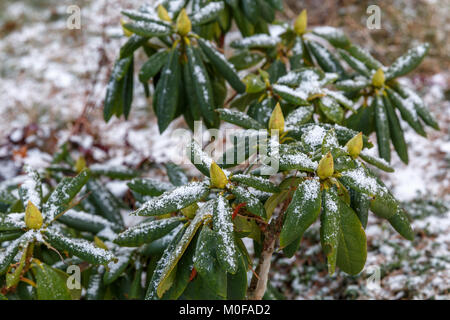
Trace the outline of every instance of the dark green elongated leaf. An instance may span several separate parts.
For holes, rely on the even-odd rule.
[[[34,273],[36,280],[36,291],[38,300],[72,300],[72,297],[66,283],[62,277],[52,268],[44,263],[40,263],[35,265],[32,269]]]
[[[293,257],[296,252],[298,251],[302,237],[300,236],[293,240],[290,244],[286,246],[282,249],[285,256],[289,258]]]
[[[136,192],[144,195],[153,196],[158,196],[174,188],[172,184],[154,179],[150,178],[135,178],[126,184],[130,189]]]
[[[325,96],[318,100],[319,106],[321,111],[325,114],[327,118],[336,123],[340,124],[342,121],[344,117],[344,111],[337,102],[337,101],[332,98],[328,96]]]
[[[142,46],[148,41],[148,37],[142,37],[135,34],[134,33],[120,49],[120,54],[119,58],[122,59],[127,57],[133,54],[135,50]]]
[[[235,274],[238,269],[238,258],[233,229],[233,225],[231,218],[233,212],[226,199],[221,195],[219,195],[214,208],[213,221],[213,229],[217,236],[217,249],[216,253],[217,259],[220,264],[228,273]]]
[[[217,240],[216,235],[208,226],[204,226],[201,230],[199,236],[194,257],[194,266],[200,276],[206,280],[206,284],[218,295],[226,299],[227,289],[227,278],[226,271],[222,269],[216,255]],[[237,264],[236,266],[233,268],[237,268]]]
[[[245,129],[256,129],[256,130],[265,128],[260,123],[252,118],[246,114],[242,112],[228,109],[217,109],[217,111],[220,115],[220,118],[225,121],[230,123],[235,124]]]
[[[217,18],[219,15],[224,9],[224,2],[214,1],[207,4],[201,8],[197,11],[194,12],[190,17],[191,22],[193,26],[195,26],[205,24]]]
[[[22,231],[1,231],[0,234],[0,243],[5,241],[9,241],[14,240],[20,237],[24,232]]]
[[[23,213],[16,213],[14,214],[0,214],[0,231],[19,231],[22,229],[26,228],[25,221],[24,223],[24,218],[25,214]]]
[[[350,55],[345,51],[341,49],[338,50],[338,51],[341,57],[347,62],[349,66],[362,75],[368,78],[371,78],[371,74],[369,70],[363,62],[357,59]]]
[[[345,272],[352,275],[358,274],[364,267],[367,255],[367,248],[366,235],[359,219],[352,209],[342,200],[338,200],[340,214],[339,217],[339,240],[337,258],[336,262],[338,267]]]
[[[108,122],[112,116],[122,109],[122,97],[123,81],[116,80],[114,74],[114,68],[109,80],[107,88],[106,97],[105,97],[103,114],[105,122]],[[123,59],[129,59],[128,57]]]
[[[414,103],[411,99],[402,99],[402,97],[394,91],[388,88],[386,91],[392,106],[400,110],[403,119],[419,134],[426,137],[426,134],[419,119]]]
[[[219,123],[219,119],[218,114],[213,110],[215,109],[212,86],[210,81],[209,76],[203,63],[201,57],[199,53],[196,49],[189,45],[186,45],[186,52],[188,59],[188,64],[189,68],[192,78],[194,86],[196,96],[206,124],[210,127],[217,127]]]
[[[70,239],[55,231],[47,229],[44,233],[46,240],[54,247],[59,250],[65,250],[71,254],[76,256],[90,263],[95,264],[103,264],[111,261],[114,257],[110,252],[101,248],[95,246],[89,242],[83,239]]]
[[[390,149],[390,133],[389,122],[387,112],[385,107],[380,96],[376,96],[375,112],[375,122],[376,128],[378,149],[380,157],[389,162],[391,158]]]
[[[69,210],[63,215],[58,219],[58,221],[68,226],[81,231],[86,231],[94,233],[97,233],[106,228],[110,228],[117,231],[121,228],[120,227],[104,218],[100,216],[81,211]]]
[[[425,43],[411,49],[406,53],[400,57],[396,59],[392,65],[388,69],[386,72],[386,81],[402,76],[408,73],[416,68],[422,61],[425,56],[428,52],[429,48],[429,44]]]
[[[129,264],[130,263],[131,255],[133,251],[128,248],[120,248],[117,253],[117,261],[113,261],[109,262],[107,270],[104,274],[103,279],[103,283],[106,285],[113,283],[124,271]]]
[[[209,172],[212,161],[212,159],[207,155],[203,151],[198,143],[193,139],[192,139],[189,147],[187,151],[190,158],[191,163],[203,174],[208,177],[209,177],[210,173]]]
[[[399,86],[396,89],[400,94],[404,94],[406,98],[408,98],[412,101],[417,112],[421,119],[428,125],[437,130],[440,130],[439,127],[438,123],[436,121],[433,116],[425,105],[423,101],[415,92],[408,88],[407,88]]]
[[[300,237],[301,238],[306,229],[318,218],[321,207],[321,196],[320,183],[316,180],[306,180],[300,184],[295,192],[291,201],[285,213],[283,227],[280,236],[280,247],[285,247]]]
[[[361,159],[368,163],[373,165],[382,170],[388,172],[394,172],[394,168],[389,165],[384,159],[373,156],[369,154],[368,154],[366,150],[363,150],[359,155]]]
[[[368,215],[370,204],[370,198],[366,195],[357,191],[350,189],[351,205],[352,209],[354,210],[360,221],[364,229],[366,228],[368,220]]]
[[[248,191],[248,190],[249,189],[238,186],[231,189],[231,192],[235,195],[239,202],[240,203],[246,203],[246,209],[250,212],[256,215],[261,217],[266,218],[266,213],[263,204],[259,201],[257,197]]]
[[[168,35],[172,32],[171,28],[158,23],[152,22],[139,21],[135,22],[126,23],[122,26],[126,29],[140,36],[145,37],[158,37]]]
[[[85,169],[76,176],[72,178],[65,178],[58,184],[54,190],[50,195],[47,201],[44,203],[42,212],[46,221],[49,222],[54,220],[58,215],[62,213],[68,209],[71,201],[86,183],[88,181],[90,174],[89,170]]]
[[[241,95],[239,95],[231,102],[230,106],[231,108],[235,108],[241,111],[244,111],[250,104],[258,99],[264,93],[262,92],[259,92],[255,93],[245,93]]]
[[[362,62],[370,69],[374,70],[378,69],[382,67],[382,64],[372,56],[369,52],[362,48],[356,45],[351,45],[351,47],[347,49],[351,55]]]
[[[288,131],[290,128],[294,128],[307,122],[311,119],[314,112],[314,107],[312,106],[303,106],[305,107],[298,108],[293,111],[286,117],[285,122],[285,126]]]
[[[318,27],[315,27],[312,31],[312,33],[316,35],[325,39],[335,47],[340,48],[347,48],[351,45],[350,41],[343,31],[339,29],[329,26],[322,26]]]
[[[326,72],[331,72],[339,74],[341,77],[345,77],[346,73],[336,56],[332,53],[326,48],[317,42],[311,41],[306,41],[307,45],[310,50],[316,59],[320,67]]]
[[[189,180],[183,169],[172,162],[168,162],[164,164],[164,165],[166,169],[168,177],[171,183],[175,186],[181,186],[187,184]]]
[[[122,165],[112,166],[101,164],[94,164],[89,167],[92,175],[97,176],[106,176],[114,179],[127,180],[135,177],[139,175],[139,172]]]
[[[311,104],[307,101],[308,97],[306,93],[302,91],[294,89],[291,88],[285,85],[278,84],[274,84],[272,87],[275,93],[288,102],[292,103],[295,105],[302,106],[306,106]]]
[[[89,300],[102,300],[104,297],[105,291],[105,287],[102,280],[105,270],[104,266],[100,266],[96,267],[92,267],[92,268],[86,292],[86,299]]]
[[[323,209],[320,218],[321,222],[320,235],[322,248],[327,258],[328,270],[328,274],[334,274],[337,257],[340,233],[339,198],[335,188],[324,189],[323,196]]]
[[[253,52],[246,50],[242,50],[237,53],[229,58],[229,62],[234,66],[236,70],[242,70],[247,69],[254,66],[260,62],[264,59],[264,55],[261,53],[257,52]]]
[[[389,222],[396,231],[405,238],[411,241],[414,239],[414,232],[411,226],[408,218],[404,210],[399,207],[397,211],[392,217],[388,219]]]
[[[174,228],[174,229],[164,236],[148,244],[143,246],[141,251],[143,256],[150,256],[154,257],[156,256],[158,257],[162,255],[164,251],[179,232],[183,227],[182,225],[178,225],[178,226]]]
[[[122,10],[121,13],[126,16],[134,20],[138,21],[149,22],[159,24],[163,26],[164,27],[169,27],[169,23],[160,19],[155,15],[154,14],[150,14],[147,12],[139,10]]]
[[[248,37],[254,34],[255,32],[255,28],[245,16],[240,8],[236,5],[237,6],[232,6],[232,14],[238,28],[241,33],[243,37]]]
[[[182,65],[183,73],[183,83],[185,87],[185,95],[187,98],[188,105],[186,106],[185,117],[191,119],[191,123],[188,123],[193,131],[194,125],[194,121],[201,120],[202,114],[196,94],[193,94],[195,91],[194,85],[192,77],[189,66],[186,62]]]
[[[2,275],[8,271],[10,265],[13,261],[18,252],[27,246],[28,242],[33,239],[33,231],[28,231],[17,239],[11,242],[8,246],[4,252],[0,253],[0,275]]]
[[[158,126],[161,134],[168,126],[175,116],[177,108],[179,91],[179,79],[181,76],[181,72],[179,60],[179,51],[175,47],[169,54],[168,60],[162,71],[161,76],[157,84],[157,90],[158,92],[156,100],[156,112],[158,119]]]
[[[132,99],[133,101],[134,79],[134,58],[132,58],[127,72],[123,80],[124,84],[123,85],[123,89],[122,93],[123,99],[123,112],[125,119],[128,119],[129,113],[131,109]]]
[[[341,172],[340,180],[344,185],[363,193],[371,197],[376,196],[380,196],[383,194],[387,193],[387,189],[383,186],[379,184],[377,180],[373,177],[370,174],[364,167],[360,166],[356,168],[352,169]]]
[[[269,74],[269,79],[270,83],[275,83],[280,77],[285,76],[287,72],[285,64],[279,59],[276,59],[270,66],[267,70]]]
[[[203,52],[208,58],[210,61],[217,69],[220,73],[230,84],[239,94],[245,92],[245,86],[243,82],[239,78],[233,66],[228,62],[224,56],[215,49],[211,48],[211,44],[199,38],[198,42]]]
[[[259,12],[258,2],[257,1],[249,0],[241,0],[240,3],[242,7],[244,13],[248,20],[254,24],[256,24],[259,19],[260,19]]]
[[[408,156],[407,145],[405,141],[403,131],[401,127],[400,122],[395,112],[387,95],[383,95],[383,103],[388,117],[390,137],[396,151],[402,161],[406,164],[408,163]]]
[[[363,78],[357,78],[355,79],[348,79],[336,82],[335,84],[336,88],[340,89],[341,90],[351,92],[358,91],[366,87],[371,83],[369,79]]]
[[[197,202],[206,197],[209,193],[209,187],[207,183],[203,182],[192,182],[187,185],[179,187],[164,193],[158,197],[150,200],[145,203],[138,209],[131,214],[136,215],[150,216],[154,215],[161,215],[179,210],[186,207],[195,202]]]
[[[373,213],[382,218],[389,219],[396,214],[399,204],[391,194],[387,192],[381,194],[370,200],[370,208]]]
[[[147,82],[157,74],[166,63],[169,57],[169,52],[165,50],[156,53],[151,56],[142,66],[139,73],[139,79],[140,81],[145,83]]]
[[[149,222],[144,222],[130,228],[118,235],[114,242],[122,246],[128,246],[130,247],[139,246],[145,243],[149,243],[157,239],[161,238],[167,234],[181,223],[185,219],[178,217],[173,217],[165,219],[157,220],[153,220]]]
[[[238,268],[236,274],[227,274],[227,299],[232,300],[241,300],[245,299],[247,291],[247,277],[248,263],[244,253],[243,254],[240,248],[237,250],[237,254]]]
[[[296,154],[288,153],[280,153],[279,164],[279,171],[298,170],[310,172],[314,172],[316,170],[318,163],[314,161],[307,155],[301,152],[294,153]]]
[[[265,0],[259,0],[257,5],[259,6],[260,10],[260,14],[263,19],[267,22],[270,23],[274,21],[275,19],[275,11],[273,7]]]
[[[272,48],[276,46],[278,42],[278,39],[274,37],[264,34],[259,34],[251,36],[250,36],[243,39],[233,41],[230,45],[232,48],[241,49],[265,48]]]
[[[89,199],[95,206],[98,210],[98,213],[108,220],[123,227],[123,219],[120,213],[119,205],[117,200],[114,196],[105,186],[101,184],[96,180],[91,179],[87,184],[87,188],[90,192]]]
[[[176,274],[171,274],[185,251],[189,245],[200,225],[207,219],[211,219],[213,208],[211,207],[211,203],[206,203],[199,210],[194,218],[187,227],[178,234],[166,249],[162,257],[158,262],[149,285],[146,296],[146,300],[161,298],[165,292],[169,289],[172,283],[170,282]]]
[[[26,169],[28,177],[20,186],[19,191],[20,199],[21,197],[23,207],[26,208],[28,204],[28,201],[30,201],[39,209],[41,209],[42,195],[42,186],[39,174],[37,171],[31,168]]]
[[[236,174],[231,176],[230,180],[238,182],[262,191],[269,192],[273,193],[280,192],[280,189],[268,179],[263,178],[258,176],[247,174]]]
[[[348,127],[357,131],[362,132],[366,135],[370,135],[375,129],[375,98],[370,106],[362,106],[358,109],[356,113],[353,114],[348,118],[344,120],[344,124]]]

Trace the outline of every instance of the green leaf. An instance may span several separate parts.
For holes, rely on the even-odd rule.
[[[322,248],[327,258],[328,270],[328,274],[333,274],[335,270],[340,233],[339,198],[335,188],[324,189],[323,196],[323,209],[320,218],[321,222],[320,235]]]
[[[156,86],[157,95],[155,99],[156,114],[158,119],[158,125],[160,133],[164,132],[170,123],[174,118],[177,110],[179,90],[179,78],[181,77],[181,73],[179,59],[179,52],[177,48],[174,48],[169,54],[168,60],[161,73],[161,76]]]
[[[189,147],[187,151],[190,158],[191,163],[204,175],[208,177],[209,177],[210,173],[209,173],[212,160],[206,153],[204,153],[199,144],[193,139],[192,139]]]
[[[280,247],[285,247],[300,237],[301,238],[306,229],[318,218],[321,207],[321,196],[320,183],[316,180],[306,180],[300,184],[295,192],[291,201],[285,213],[283,227],[280,236]]]
[[[29,200],[40,210],[41,209],[42,195],[42,186],[39,174],[37,171],[31,168],[27,167],[26,170],[28,176],[26,180],[20,185],[19,191],[20,199],[21,197],[23,207],[26,208]]]
[[[259,13],[260,15],[258,4],[258,2],[253,0],[241,0],[241,4],[243,11],[245,15],[251,23],[256,24],[260,18]]]
[[[227,274],[227,293],[226,297],[230,300],[241,300],[245,299],[247,291],[247,277],[248,263],[245,257],[245,254],[241,252],[241,249],[237,250],[238,257],[237,255],[238,268],[235,274]]]
[[[142,46],[147,42],[148,38],[146,37],[142,37],[135,34],[132,35],[132,36],[128,38],[127,42],[120,48],[120,54],[119,58],[122,59],[127,57],[133,54],[135,50]]]
[[[106,228],[110,228],[113,230],[118,231],[121,227],[100,216],[81,211],[69,210],[63,215],[58,219],[58,221],[72,228],[76,229],[80,231],[86,231],[88,232],[97,233]]]
[[[120,248],[117,252],[117,261],[113,261],[109,262],[107,270],[103,276],[103,282],[105,285],[109,285],[119,278],[125,270],[130,263],[131,255],[134,252],[128,248]]]
[[[386,81],[402,76],[408,73],[416,68],[422,61],[425,56],[428,52],[429,48],[429,44],[425,43],[411,49],[407,53],[396,59],[392,65],[388,69],[386,72]]]
[[[343,121],[344,117],[344,111],[337,102],[336,100],[328,96],[325,96],[318,100],[318,103],[321,111],[325,114],[327,118],[334,122],[339,124]]]
[[[194,257],[194,266],[200,276],[206,280],[206,284],[219,296],[226,298],[227,290],[227,276],[226,271],[222,269],[216,255],[217,241],[216,235],[208,226],[204,226],[200,232]]]
[[[193,27],[194,26],[205,24],[217,18],[219,15],[224,9],[224,2],[214,1],[208,3],[201,8],[197,11],[190,15],[190,19],[192,23]]]
[[[112,260],[114,257],[110,252],[103,249],[95,246],[89,242],[83,239],[72,239],[68,238],[57,232],[53,230],[47,229],[44,233],[46,240],[54,247],[59,250],[65,250],[71,254],[76,256],[90,263],[95,264],[104,264]]]
[[[234,66],[236,70],[243,70],[248,69],[254,66],[260,62],[264,59],[264,55],[262,53],[256,52],[252,52],[248,50],[242,50],[237,53],[229,58],[229,62]]]
[[[170,288],[173,278],[175,274],[171,275],[178,262],[189,245],[200,225],[207,219],[211,218],[213,209],[210,202],[203,205],[199,210],[194,218],[184,230],[180,231],[163,253],[163,255],[158,262],[149,285],[146,296],[146,300],[161,298],[165,291]]]
[[[312,106],[306,106],[295,109],[294,111],[293,111],[286,117],[285,122],[286,129],[289,130],[290,128],[294,128],[298,126],[306,123],[310,121],[314,112],[314,107]]]
[[[217,109],[217,111],[220,115],[220,118],[225,121],[230,123],[235,124],[245,129],[254,129],[256,130],[265,128],[260,124],[260,123],[252,118],[246,114],[242,112],[228,109]]]
[[[186,207],[195,202],[197,202],[206,197],[209,193],[209,187],[207,183],[203,182],[192,182],[185,186],[178,187],[170,191],[165,192],[160,196],[146,202],[138,209],[131,214],[136,215],[141,215],[145,216],[160,215],[177,211]]]
[[[250,192],[247,188],[244,188],[240,186],[237,186],[230,190],[237,199],[239,203],[246,203],[246,209],[250,212],[256,215],[261,217],[266,218],[266,213],[263,204],[259,201],[257,197]]]
[[[142,66],[139,73],[139,79],[140,81],[145,83],[147,82],[157,74],[166,63],[169,57],[169,52],[165,50],[156,53],[151,56]]]
[[[152,22],[139,21],[135,22],[126,23],[122,26],[126,29],[140,36],[145,37],[158,37],[168,35],[172,32],[171,28],[158,23]]]
[[[230,45],[232,48],[239,49],[243,49],[264,48],[272,48],[276,46],[278,42],[278,39],[265,34],[258,34],[242,39],[233,41]]]
[[[76,176],[72,178],[65,178],[59,183],[51,194],[46,202],[43,206],[42,212],[47,222],[53,221],[58,215],[62,213],[68,209],[72,200],[86,183],[89,179],[90,173],[86,168]]]
[[[328,49],[321,45],[317,42],[311,41],[306,41],[307,45],[310,50],[316,59],[320,67],[326,72],[336,73],[342,77],[346,77],[346,72],[335,55],[328,50]]]
[[[135,177],[139,175],[139,172],[122,165],[114,166],[108,166],[101,164],[94,164],[89,167],[92,175],[97,176],[104,176],[109,177],[114,179],[127,180]]]
[[[376,128],[378,149],[380,157],[389,162],[391,158],[390,149],[390,131],[387,112],[385,107],[380,96],[375,96],[376,101],[375,104],[375,122]]]
[[[72,300],[72,297],[66,283],[62,277],[52,268],[44,263],[36,263],[32,269],[36,280],[36,291],[38,300]]]
[[[364,149],[359,155],[360,158],[366,162],[373,165],[382,170],[388,172],[394,172],[394,168],[390,166],[391,165],[384,160],[384,159],[368,154],[366,149]]]
[[[274,84],[272,87],[274,92],[277,94],[286,101],[295,105],[302,106],[306,106],[311,104],[307,101],[308,97],[306,93],[302,91],[294,89],[291,88],[285,85],[278,84]]]
[[[364,229],[366,228],[368,220],[368,216],[370,204],[370,197],[364,194],[351,189],[350,188],[351,206],[353,210],[354,210],[360,221]]]
[[[168,163],[164,163],[164,165],[166,169],[168,177],[171,183],[175,186],[181,186],[186,184],[190,181],[183,169],[172,162],[166,162]]]
[[[100,266],[96,267],[95,266],[91,268],[91,272],[88,283],[86,293],[86,299],[89,300],[101,300],[104,298],[105,292],[105,287],[102,280],[105,270],[104,266]]]
[[[214,104],[213,91],[209,76],[203,63],[200,55],[198,51],[190,45],[186,45],[186,52],[188,59],[188,64],[191,75],[192,76],[193,84],[198,103],[202,112],[202,115],[208,127],[217,127],[219,123],[219,119],[218,114],[214,112],[215,106]]]
[[[96,180],[91,179],[87,184],[87,188],[90,192],[89,199],[94,205],[97,209],[99,214],[103,216],[106,219],[120,226],[123,226],[123,219],[120,210],[118,201],[115,197],[105,186],[101,184]]]
[[[367,245],[365,233],[360,221],[352,209],[343,201],[338,200],[340,214],[339,217],[340,222],[339,240],[337,258],[337,266],[343,271],[349,274],[354,275],[358,274],[364,267],[367,256]]]
[[[318,163],[312,160],[309,156],[304,153],[300,152],[292,153],[280,153],[279,164],[279,171],[298,170],[310,172],[314,172],[317,168]]]
[[[167,234],[181,223],[184,219],[180,217],[174,217],[165,219],[155,220],[147,222],[146,221],[134,226],[119,234],[113,241],[121,246],[125,246],[130,247],[139,246],[145,243],[149,243],[157,239],[161,238]]]
[[[220,264],[228,273],[235,274],[238,268],[238,259],[234,236],[233,225],[231,218],[233,212],[226,199],[221,195],[219,195],[214,208],[213,221],[213,229],[217,236],[217,253],[216,251],[217,258]]]
[[[325,39],[335,47],[340,48],[347,48],[351,45],[350,41],[343,31],[339,29],[329,26],[322,26],[318,27],[315,27],[312,31],[312,33],[320,37]]]
[[[383,103],[388,117],[390,137],[396,151],[402,161],[406,164],[408,163],[408,154],[406,140],[405,142],[403,131],[401,127],[400,122],[394,109],[392,106],[390,101],[387,95],[383,95]]]
[[[126,74],[123,81],[123,83],[124,81],[122,94],[123,98],[123,112],[125,119],[128,119],[129,113],[131,109],[132,99],[133,101],[134,79],[134,58],[132,58],[130,65]]]
[[[364,63],[350,55],[345,51],[341,49],[338,50],[338,51],[340,55],[348,64],[351,67],[359,73],[367,78],[371,78],[371,74],[369,70]]]
[[[154,196],[158,196],[174,188],[172,184],[154,179],[148,178],[135,178],[126,184],[130,189],[138,193],[143,195]]]
[[[280,192],[280,190],[275,184],[271,183],[269,179],[266,179],[255,175],[245,174],[236,174],[231,176],[230,180],[235,181],[262,191],[273,193]]]
[[[370,135],[375,129],[375,98],[370,106],[362,106],[353,114],[348,118],[344,120],[344,125],[348,127],[357,131],[362,132],[366,135]]]
[[[203,52],[208,58],[212,64],[216,67],[219,72],[230,84],[239,94],[245,92],[245,86],[243,82],[239,78],[234,68],[226,59],[222,54],[215,49],[212,48],[210,43],[203,40],[199,37],[198,42]]]
[[[275,83],[280,77],[285,76],[287,72],[285,64],[279,59],[274,60],[272,63],[266,71],[269,73],[269,82],[271,83]]]
[[[368,68],[372,70],[376,70],[382,67],[382,64],[372,56],[369,52],[362,48],[356,45],[351,45],[351,46],[348,50],[350,54],[351,55],[365,64]]]
[[[0,275],[1,275],[7,272],[11,264],[19,251],[26,247],[28,243],[33,237],[33,231],[29,231],[20,237],[12,242],[7,246],[6,250],[0,253]]]
[[[408,217],[405,212],[404,210],[399,207],[397,211],[392,217],[388,219],[389,222],[396,231],[405,238],[411,241],[415,240],[414,239],[414,232],[410,224]]]

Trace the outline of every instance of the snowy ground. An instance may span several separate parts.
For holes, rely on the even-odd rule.
[[[144,160],[154,164],[151,176],[160,174],[158,164],[170,158],[177,151],[176,141],[170,136],[173,129],[184,126],[181,121],[175,121],[163,135],[159,135],[155,120],[140,87],[136,88],[130,121],[114,120],[105,125],[101,116],[101,106],[109,71],[119,47],[124,41],[119,24],[120,8],[135,6],[145,1],[55,1],[8,1],[0,3],[0,113],[0,181],[18,176],[24,162],[36,167],[46,167],[56,147],[68,140],[79,145],[80,152],[91,157],[93,161],[136,166]],[[326,274],[324,261],[320,249],[317,226],[307,233],[303,246],[295,258],[287,259],[276,255],[277,262],[273,268],[273,284],[290,298],[304,299],[381,298],[450,298],[450,176],[449,172],[450,152],[450,104],[448,98],[450,75],[446,69],[441,73],[428,77],[416,74],[409,83],[423,97],[439,121],[441,131],[427,131],[429,140],[418,136],[405,126],[407,140],[410,150],[410,162],[407,166],[394,157],[393,162],[396,172],[382,176],[398,198],[404,202],[415,221],[416,240],[410,243],[396,235],[389,225],[373,217],[369,221],[367,232],[369,244],[366,270],[355,278],[339,273],[330,278]],[[81,8],[81,30],[66,29],[67,5],[76,4]],[[118,194],[124,191],[123,184],[110,183],[111,190]],[[380,279],[367,287],[367,278],[371,275]],[[84,109],[87,121],[77,122]],[[79,134],[77,128],[80,123],[83,130]]]

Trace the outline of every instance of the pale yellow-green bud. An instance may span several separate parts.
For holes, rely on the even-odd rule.
[[[80,156],[77,160],[75,164],[75,169],[77,172],[81,172],[85,167],[86,169],[86,162],[84,157],[82,156]]]
[[[334,164],[333,157],[330,151],[320,160],[317,170],[317,173],[320,179],[324,180],[332,176],[334,172]]]
[[[95,236],[94,237],[94,242],[96,246],[103,249],[108,250],[108,247],[106,245],[99,237]]]
[[[43,224],[43,217],[39,209],[30,201],[28,201],[25,214],[25,223],[27,228],[32,229],[40,229]]]
[[[185,208],[181,209],[182,214],[186,217],[190,219],[194,218],[195,215],[198,208],[198,207],[197,203],[194,203]]]
[[[305,8],[298,16],[295,21],[294,26],[294,30],[298,35],[302,35],[306,32],[307,24],[307,12]]]
[[[283,114],[281,107],[279,103],[277,103],[273,111],[269,120],[269,130],[278,130],[281,132],[285,131],[284,130],[285,122]]]
[[[191,30],[191,22],[185,10],[186,9],[182,9],[178,16],[176,24],[176,29],[179,35],[180,34],[182,36],[186,36]]]
[[[171,20],[171,19],[167,11],[164,6],[160,4],[157,8],[157,14],[158,16],[161,20],[170,22]]]
[[[124,27],[124,24],[128,23],[123,19],[121,17],[120,21],[123,31],[124,35],[127,37],[129,37],[133,35],[133,33]]]
[[[380,67],[375,73],[372,78],[372,84],[376,87],[382,87],[384,84],[385,80],[385,76],[383,71]]]
[[[222,169],[214,162],[213,161],[210,167],[210,172],[211,186],[215,188],[218,188],[223,189],[227,185],[228,181],[227,177]]]
[[[357,158],[359,155],[363,147],[363,143],[362,132],[360,132],[347,142],[345,146],[348,152],[352,158]]]

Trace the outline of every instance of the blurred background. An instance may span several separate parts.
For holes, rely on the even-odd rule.
[[[303,299],[450,299],[450,130],[450,40],[450,0],[370,1],[312,1],[284,0],[285,11],[277,16],[281,20],[293,20],[301,10],[307,8],[309,25],[329,25],[342,28],[354,42],[370,50],[373,55],[387,65],[410,48],[422,42],[429,42],[432,49],[419,68],[402,81],[421,95],[439,122],[442,131],[428,131],[428,139],[418,136],[408,126],[404,126],[410,154],[410,163],[406,167],[395,155],[393,161],[396,172],[381,175],[403,203],[413,221],[416,237],[412,243],[400,238],[387,223],[371,216],[366,231],[369,245],[366,269],[359,276],[348,276],[339,272],[331,277],[327,276],[325,261],[320,249],[318,225],[314,225],[307,233],[299,252],[291,259],[283,258],[282,253],[274,255],[271,286],[284,294],[273,298]],[[170,134],[173,129],[184,126],[183,121],[175,121],[163,135],[159,135],[154,116],[140,86],[135,87],[133,106],[129,121],[115,119],[105,124],[102,117],[102,108],[106,85],[112,65],[120,47],[125,41],[120,24],[120,9],[125,8],[136,8],[149,1],[135,0],[28,0],[24,1],[2,0],[0,6],[0,182],[20,176],[24,163],[39,168],[48,165],[54,152],[62,143],[67,142],[90,161],[136,167],[145,162],[149,165],[149,176],[162,176],[160,166],[174,151]],[[377,4],[381,10],[381,29],[370,30],[366,26],[368,5]],[[81,10],[81,29],[69,30],[66,26],[69,5],[77,5]],[[111,182],[106,185],[118,196],[124,196],[126,185],[121,182]],[[145,58],[142,52],[137,56],[137,66],[141,65]]]

